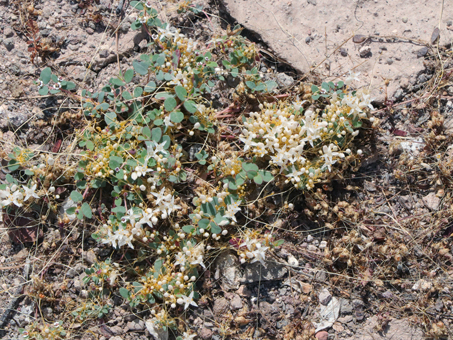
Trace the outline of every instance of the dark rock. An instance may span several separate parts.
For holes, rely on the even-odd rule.
[[[346,57],[347,57],[348,53],[346,49],[344,48],[340,48],[340,52],[341,56]]]
[[[275,263],[266,262],[264,267],[261,263],[257,262],[252,264],[248,264],[245,268],[243,282],[252,283],[262,281],[266,281],[282,279],[287,273],[287,269],[283,265]]]
[[[109,51],[105,49],[104,49],[99,52],[99,56],[102,58],[107,58],[109,54]]]
[[[428,53],[428,47],[424,46],[426,47],[424,47],[420,49],[415,52],[418,58],[423,57]]]
[[[86,29],[87,34],[91,35],[95,32],[94,31],[93,29],[89,27],[89,28]]]
[[[13,50],[15,46],[13,38],[8,38],[3,40],[3,43],[6,49],[9,51]]]

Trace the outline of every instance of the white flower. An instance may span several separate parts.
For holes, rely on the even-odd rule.
[[[265,261],[264,263],[265,257],[265,253],[268,248],[269,247],[261,247],[256,249],[252,252],[254,259],[250,262],[253,263],[259,261],[260,261],[262,265],[265,265]]]
[[[325,163],[322,168],[327,167],[329,171],[330,173],[331,171],[331,165],[335,164],[338,161],[333,159],[335,157],[339,157],[343,158],[345,154],[341,153],[332,151],[337,147],[333,144],[331,144],[327,147],[325,144],[323,147],[323,153],[322,157],[324,158]]]
[[[130,248],[134,249],[132,242],[133,236],[129,230],[125,229],[124,229],[121,225],[118,230],[113,233],[112,232],[110,228],[108,228],[108,233],[107,238],[106,238],[101,242],[104,243],[111,243],[114,248],[119,248],[127,244]]]
[[[25,195],[24,201],[27,201],[30,197],[39,198],[41,197],[35,193],[35,191],[37,186],[35,183],[31,188],[27,188],[29,187],[23,185],[22,187],[23,187]]]
[[[11,204],[12,203],[16,205],[17,207],[21,207],[23,205],[19,201],[23,199],[23,194],[19,191],[15,191],[14,189],[12,193],[10,187],[6,187],[6,189],[4,190],[0,190],[0,197],[2,200],[1,199],[0,204],[3,208]],[[17,186],[14,188],[17,189]]]
[[[137,225],[142,226],[143,224],[147,224],[148,226],[152,228],[153,226],[152,217],[153,219],[154,214],[152,210],[150,208],[149,211],[145,212],[143,212],[142,217],[136,224]]]
[[[182,340],[191,340],[195,338],[197,334],[190,334],[186,332],[184,332],[182,336]]]
[[[174,264],[176,265],[180,265],[180,266],[184,267],[184,266],[186,262],[186,256],[181,252],[179,252],[179,253],[175,255],[175,260],[176,260]]]
[[[241,211],[241,209],[238,205],[242,202],[240,200],[231,204],[227,205],[227,211],[225,212],[223,217],[225,217],[236,222],[237,222],[235,215],[236,213]]]
[[[164,29],[159,27],[158,26],[158,30],[160,33],[160,40],[163,40],[163,38],[170,38],[174,36],[175,36],[175,34],[172,30],[172,27],[167,23]]]
[[[194,302],[193,297],[194,293],[193,291],[188,295],[190,296],[181,295],[181,297],[177,299],[178,304],[184,304],[184,308],[185,310],[191,305],[197,307],[199,306]]]
[[[356,73],[354,73],[351,71],[349,71],[349,75],[344,81],[346,85],[350,85],[353,81],[359,81],[361,80],[357,77],[360,75],[360,72]]]
[[[163,121],[165,125],[165,126],[170,127],[174,126],[175,125],[171,122],[170,117],[170,115],[169,115],[165,117]]]
[[[127,211],[127,215],[123,216],[122,221],[124,218],[125,222],[127,220],[131,222],[132,227],[134,227],[136,223],[136,219],[141,217],[141,215],[136,213],[135,212],[133,208],[132,208]]]

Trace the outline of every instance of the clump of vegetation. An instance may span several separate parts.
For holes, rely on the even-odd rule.
[[[266,209],[266,198],[294,187],[306,191],[339,176],[360,160],[361,150],[355,149],[354,140],[363,124],[369,125],[370,96],[365,90],[355,91],[349,86],[355,77],[352,73],[345,83],[323,83],[321,87],[302,85],[293,93],[279,95],[272,77],[258,73],[259,55],[255,47],[237,33],[215,38],[206,45],[185,36],[178,30],[159,20],[156,12],[148,3],[131,2],[139,12],[132,29],[144,29],[150,36],[149,50],[132,63],[132,68],[122,71],[98,92],[82,90],[76,95],[74,83],[58,78],[48,67],[43,70],[38,81],[39,93],[61,95],[80,101],[83,116],[74,135],[68,136],[58,152],[43,152],[17,147],[8,156],[10,173],[0,191],[1,205],[7,214],[33,213],[38,218],[58,219],[58,225],[62,230],[79,223],[93,227],[92,237],[102,246],[112,248],[111,258],[87,268],[84,283],[89,291],[90,303],[75,307],[71,315],[79,320],[104,317],[110,310],[105,298],[118,293],[134,308],[144,306],[150,308],[154,327],[181,329],[178,319],[187,308],[197,307],[197,281],[212,257],[221,250],[230,249],[237,252],[242,263],[264,262],[269,251],[282,244],[269,230],[249,227],[244,209],[256,203],[255,217]],[[228,77],[238,82],[233,95],[235,102],[227,109],[219,112],[209,99],[219,85],[226,86]],[[61,325],[33,327],[27,330],[29,339],[56,339],[62,334]],[[289,212],[294,206],[286,201],[282,209]],[[47,330],[54,335],[45,337]],[[184,338],[192,337],[186,332]]]

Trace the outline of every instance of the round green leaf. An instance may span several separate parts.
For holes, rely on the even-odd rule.
[[[187,96],[187,92],[185,88],[181,86],[176,86],[175,89],[176,94],[181,101],[185,100],[185,99]]]
[[[84,202],[81,207],[81,211],[85,217],[86,216],[88,218],[92,218],[92,212],[91,208],[87,202]]]
[[[184,104],[185,109],[189,112],[193,114],[197,111],[197,109],[196,104],[192,101],[185,101]]]
[[[131,81],[134,75],[134,71],[131,69],[130,69],[126,71],[124,75],[124,79],[126,83],[132,82]]]
[[[180,123],[184,118],[184,114],[180,111],[174,111],[176,112],[171,112],[170,116],[170,120],[175,123]]]
[[[70,195],[70,197],[75,203],[79,202],[83,200],[83,195],[77,191],[72,191]]]
[[[47,68],[43,69],[40,75],[40,79],[44,84],[48,84],[51,79],[51,77],[52,73],[50,68],[49,67],[45,67]]]
[[[164,103],[165,110],[169,112],[174,110],[177,105],[176,99],[174,97],[170,97],[166,99]]]

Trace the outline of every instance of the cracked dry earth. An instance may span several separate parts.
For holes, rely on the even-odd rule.
[[[383,124],[374,139],[362,147],[366,156],[357,173],[333,185],[324,197],[308,196],[287,219],[278,221],[280,235],[286,242],[269,259],[267,265],[240,265],[234,253],[222,253],[200,281],[201,299],[187,317],[189,325],[200,339],[367,339],[398,339],[453,338],[451,327],[453,310],[451,295],[453,288],[451,198],[446,185],[437,179],[432,161],[411,170],[414,178],[404,178],[396,173],[401,155],[417,156],[424,153],[424,135],[430,131],[431,114],[429,106],[395,108],[390,119],[386,111],[376,111]],[[67,1],[0,1],[0,126],[2,133],[2,147],[8,150],[16,143],[50,151],[53,144],[52,127],[43,123],[68,105],[63,100],[51,97],[39,97],[34,82],[46,65],[82,88],[96,89],[117,73],[117,60],[124,67],[146,49],[146,35],[128,30],[133,17],[129,7],[121,20],[115,13],[117,4],[106,0],[87,2]],[[74,306],[84,301],[87,293],[82,284],[85,269],[98,259],[105,259],[108,253],[80,229],[63,239],[56,226],[49,225],[43,237],[44,253],[37,253],[36,248],[11,242],[4,227],[0,235],[0,314],[5,315],[10,304],[19,294],[21,298],[0,334],[5,339],[20,339],[18,329],[37,319],[62,320]],[[297,39],[308,46],[323,45],[326,24],[318,16],[329,16],[329,51],[339,46],[356,28],[345,29],[348,19],[368,13],[374,4],[389,6],[385,1],[360,1],[357,13],[352,3],[314,1],[227,1],[202,3],[207,15],[175,15],[172,2],[159,1],[154,3],[164,19],[199,40],[206,41],[236,20],[261,36],[251,35],[264,48],[288,60],[296,72],[278,75],[280,87],[290,87],[298,76],[296,70],[308,71],[298,63],[299,54],[284,47],[297,13],[303,13],[304,30]],[[390,84],[393,100],[411,99],[424,91],[435,72],[426,66],[432,58],[431,47],[422,55],[393,51],[401,45],[368,39],[359,46],[350,41],[343,48],[332,54],[334,64],[349,56],[353,65],[360,62],[360,49],[369,46],[371,55],[384,57],[383,68],[393,73],[383,74],[396,80]],[[149,315],[149,311],[133,312],[119,296],[113,296],[111,314],[93,324],[65,323],[73,339],[153,339],[144,322]],[[24,277],[24,266],[28,258],[31,275],[44,275],[58,296],[57,301],[46,302],[21,295],[27,288],[29,277]],[[427,10],[429,28],[419,28],[419,12],[387,7],[395,21],[399,18],[430,37],[435,13]],[[451,127],[453,87],[445,86],[436,110]],[[377,9],[372,24],[363,35],[394,34],[383,12]],[[323,198],[332,210],[344,216],[331,228],[333,221],[313,218],[322,211],[318,207]],[[33,51],[29,51],[30,41],[38,38],[43,49],[32,64]],[[402,66],[410,54],[418,70],[413,72]],[[270,12],[282,26],[283,36],[271,25]],[[351,255],[344,258],[334,255],[337,247]],[[452,130],[447,128],[441,131],[447,141],[451,140]],[[453,67],[446,52],[444,67],[447,71]],[[446,30],[443,25],[441,44],[448,44]],[[360,69],[372,74],[371,68],[362,63]],[[257,27],[257,20],[268,25],[266,30]],[[273,63],[263,64],[263,68],[276,68]],[[424,46],[410,45],[415,52]],[[53,260],[53,253],[66,260]],[[335,39],[332,29],[342,36]],[[398,73],[408,71],[397,81]],[[446,6],[445,13],[451,13],[451,6]],[[0,179],[5,180],[5,173],[0,171]],[[333,10],[336,3],[343,11]],[[376,33],[376,24],[384,28]],[[445,160],[453,156],[445,151]]]

